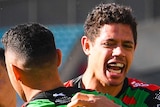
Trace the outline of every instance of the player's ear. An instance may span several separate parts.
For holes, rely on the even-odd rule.
[[[60,49],[57,49],[57,55],[58,59],[57,57],[58,63],[57,61],[57,66],[60,66],[62,61],[62,53]]]
[[[87,36],[82,36],[81,41],[82,48],[85,54],[87,55],[91,54],[89,53],[90,49],[90,45],[89,40]]]
[[[20,80],[20,73],[22,70],[16,66],[12,64],[11,67],[12,65],[12,70],[16,78],[16,80]]]

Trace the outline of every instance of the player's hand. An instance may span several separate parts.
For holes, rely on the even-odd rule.
[[[111,100],[107,98],[104,96],[97,96],[90,94],[77,93],[76,95],[72,97],[71,102],[66,106],[69,107],[122,107],[116,104]]]

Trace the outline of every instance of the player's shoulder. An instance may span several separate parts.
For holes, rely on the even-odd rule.
[[[155,84],[147,83],[142,81],[135,78],[128,78],[128,84],[133,88],[142,88],[147,89],[151,91],[160,90],[160,86],[159,86]]]

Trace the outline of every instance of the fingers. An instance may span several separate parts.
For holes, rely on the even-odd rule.
[[[82,100],[87,100],[91,99],[94,95],[90,94],[84,94],[79,92],[77,93],[72,97],[71,101],[73,101],[77,99]]]
[[[104,107],[105,104],[105,107],[118,107],[120,106],[116,104],[111,100],[109,99],[104,96],[97,96],[90,94],[76,93],[78,94],[76,94],[72,97],[71,102],[66,106],[69,107]]]
[[[91,101],[79,100],[75,100],[71,102],[66,106],[69,107],[92,107],[91,104],[92,102]]]
[[[92,99],[91,101],[92,96],[95,96],[90,94],[77,93],[72,97],[71,102],[66,106],[69,107],[92,107],[93,101]]]

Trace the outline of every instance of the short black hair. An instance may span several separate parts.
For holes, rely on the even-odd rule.
[[[42,66],[43,63],[48,63],[54,60],[56,56],[56,48],[55,44],[54,37],[53,33],[47,28],[40,24],[36,23],[24,23],[26,24],[21,24],[11,28],[3,35],[2,40],[3,46],[4,44],[5,51],[10,50],[16,54],[19,59],[23,59],[25,62],[25,66]]]
[[[102,3],[94,7],[93,9],[88,15],[85,22],[84,27],[84,34],[92,41],[94,41],[97,36],[99,36],[99,31],[101,27],[105,24],[119,23],[126,24],[130,26],[132,31],[135,44],[137,43],[137,23],[135,18],[132,13],[132,9],[129,7],[113,3],[107,3],[109,4]]]

